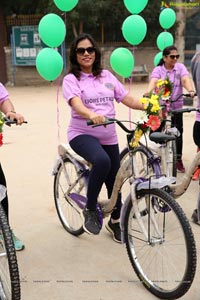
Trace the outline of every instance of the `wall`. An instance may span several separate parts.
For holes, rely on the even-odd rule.
[[[38,73],[35,66],[12,66],[11,59],[11,48],[7,47],[3,50],[5,50],[6,59],[7,77],[7,85],[24,86],[32,86],[45,85],[49,85],[49,82],[43,79]],[[155,48],[145,47],[139,47],[134,49],[135,65],[146,64],[149,72],[153,69],[154,65],[153,66],[153,61],[155,54],[159,51]],[[113,71],[110,66],[109,59],[112,51],[116,48],[108,47],[101,47],[102,55],[102,64],[104,68]],[[122,80],[122,78],[116,74],[119,79]],[[131,52],[134,50],[130,48]]]

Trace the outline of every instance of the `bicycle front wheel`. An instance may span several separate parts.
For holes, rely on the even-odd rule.
[[[18,266],[16,254],[12,237],[12,233],[10,228],[3,208],[0,203],[0,300],[20,300],[20,282]]]
[[[190,287],[194,278],[196,267],[196,250],[194,238],[190,225],[182,209],[176,201],[168,194],[162,190],[155,189],[151,190],[142,190],[136,207],[140,210],[136,213],[133,207],[132,201],[130,199],[125,218],[125,226],[124,237],[129,258],[134,269],[137,275],[143,284],[151,293],[160,298],[165,299],[176,299],[184,295]],[[145,206],[146,213],[143,214]]]
[[[84,178],[81,177],[81,174],[79,177],[78,171],[76,167],[70,160],[66,158],[59,166],[54,178],[54,196],[55,204],[58,216],[62,224],[66,231],[76,236],[80,235],[80,234],[84,233],[82,217],[81,216],[81,211],[85,204],[86,198],[84,197],[85,193],[85,185]]]
[[[133,169],[133,174],[135,178],[143,177],[144,178],[148,178],[153,175],[157,175],[159,176],[161,174],[160,165],[157,157],[156,157],[145,147],[141,145],[132,150],[131,156],[130,156],[128,148],[124,148],[122,152],[120,154],[120,158],[121,164],[124,160],[128,159],[131,161],[130,159],[132,159]]]

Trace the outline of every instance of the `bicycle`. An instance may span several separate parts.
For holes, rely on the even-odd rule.
[[[156,155],[159,157],[161,166],[162,173],[169,177],[171,176],[176,177],[177,175],[177,169],[176,165],[177,161],[176,148],[176,139],[180,134],[178,130],[175,126],[173,128],[171,125],[172,122],[171,117],[181,113],[196,111],[198,109],[194,108],[172,109],[171,107],[172,103],[176,102],[180,97],[189,97],[191,94],[181,94],[174,100],[169,100],[163,103],[161,107],[164,113],[164,118],[160,130],[156,132],[150,133],[149,136],[143,136],[140,141],[140,146],[145,145],[145,148],[148,143],[148,148],[152,153],[152,155]],[[126,146],[122,151],[120,156],[122,161],[125,157],[128,153],[129,155],[130,151]],[[133,136],[129,135],[129,140],[131,140]],[[164,136],[160,133],[165,133],[166,135]]]
[[[177,138],[181,135],[176,125],[176,115],[181,113],[177,111],[177,109],[172,109],[173,103],[177,102],[180,98],[183,98],[183,100],[187,98],[191,98],[190,94],[188,93],[183,93],[178,95],[175,99],[170,98],[167,100],[162,101],[161,106],[163,112],[164,120],[163,119],[161,130],[165,133],[176,136],[176,138]],[[176,147],[177,139],[176,139],[167,144],[165,153],[169,152],[168,158],[172,161],[172,166],[171,170],[168,170],[168,167],[166,170],[170,172],[171,171],[171,175],[175,177],[177,176],[177,145]],[[195,92],[194,96],[198,95]],[[172,126],[172,122],[174,123],[173,128]]]
[[[0,184],[0,300],[21,300],[21,292],[19,272],[17,258],[13,240],[12,236],[12,232],[10,227],[8,223],[7,217],[2,206],[1,201],[5,198],[6,192],[6,187]],[[11,126],[12,124],[16,124],[16,120],[12,121],[6,117],[4,117],[3,120],[6,125]],[[24,123],[28,123],[25,120]]]
[[[103,218],[110,214],[116,202],[117,196],[125,182],[129,181],[130,187],[130,191],[122,207],[120,221],[122,236],[122,243],[125,243],[129,259],[136,274],[146,289],[159,298],[168,299],[175,299],[184,295],[190,287],[194,278],[196,267],[196,251],[195,242],[191,227],[182,209],[177,202],[175,202],[171,195],[165,191],[174,180],[161,175],[159,160],[152,162],[148,165],[155,167],[158,171],[159,175],[147,177],[145,173],[136,173],[139,171],[136,159],[127,159],[123,161],[117,174],[112,194],[110,200],[98,200],[98,206],[99,218],[103,224]],[[54,182],[53,187],[56,210],[60,221],[66,231],[73,235],[78,236],[84,233],[81,213],[85,206],[87,201],[86,197],[87,183],[90,170],[90,164],[71,150],[71,148],[64,144],[60,144],[58,147],[59,156],[53,168]],[[127,128],[122,121],[115,119],[108,119],[104,125],[115,122],[129,135],[135,132]],[[143,146],[144,153],[148,155],[149,150]],[[139,153],[140,147],[135,149],[135,153]]]
[[[8,223],[3,207],[0,202],[0,237],[1,237],[0,242],[0,300],[20,300],[21,298],[20,283],[19,272],[16,253],[12,236],[12,232]],[[5,198],[6,189],[4,186],[0,185],[0,201],[1,201]]]

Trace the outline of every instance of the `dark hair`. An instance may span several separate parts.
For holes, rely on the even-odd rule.
[[[101,53],[99,48],[96,42],[91,35],[86,33],[83,33],[81,34],[75,38],[71,45],[70,50],[70,56],[69,54],[70,62],[70,66],[69,73],[71,73],[75,75],[79,80],[80,78],[80,74],[81,70],[78,62],[77,61],[77,53],[76,55],[77,44],[81,41],[87,39],[89,40],[95,49],[95,60],[93,66],[92,72],[94,76],[96,76],[100,75],[102,70],[101,63]]]
[[[176,50],[177,52],[177,48],[173,45],[171,46],[169,46],[164,49],[162,53],[162,56],[166,56],[169,55],[172,50]],[[164,61],[162,57],[157,65],[158,66],[160,66],[164,64]]]

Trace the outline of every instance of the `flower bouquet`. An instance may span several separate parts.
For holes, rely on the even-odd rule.
[[[139,143],[141,136],[149,130],[155,131],[156,130],[160,127],[161,123],[161,119],[163,118],[160,105],[161,100],[165,100],[166,102],[170,98],[172,90],[172,84],[168,77],[167,76],[165,80],[161,79],[158,80],[155,90],[151,93],[149,98],[145,97],[144,97],[140,99],[141,103],[143,103],[144,107],[144,112],[143,110],[140,114],[139,119],[136,123],[136,127],[135,132],[133,139],[130,143],[131,148],[132,147],[137,147]]]
[[[159,114],[160,108],[159,101],[159,97],[156,95],[152,94],[150,98],[146,98],[146,97],[140,99],[141,103],[143,103],[144,107],[144,111],[140,111],[139,119],[136,123],[136,127],[134,137],[132,141],[130,142],[130,146],[134,148],[138,146],[141,136],[145,133],[150,129],[154,131],[160,127],[161,121]]]
[[[159,99],[162,100],[169,100],[170,97],[172,92],[173,86],[172,82],[170,81],[168,76],[163,80],[164,79],[159,79],[157,82],[156,87],[154,93],[159,96]]]

